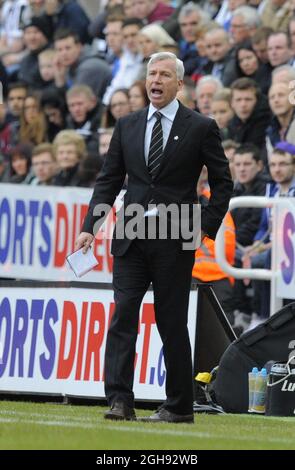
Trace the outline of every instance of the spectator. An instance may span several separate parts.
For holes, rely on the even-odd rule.
[[[102,167],[103,162],[99,157],[98,159],[96,154],[90,154],[85,156],[81,161],[79,165],[78,174],[79,182],[79,186],[84,187],[93,188],[95,184],[98,175]]]
[[[205,74],[209,74],[221,80],[224,86],[228,86],[233,79],[237,78],[234,59],[230,51],[231,48],[228,33],[221,28],[214,28],[205,34],[205,41],[206,53],[209,60],[203,67],[203,71]]]
[[[251,42],[248,40],[244,42],[239,44],[236,49],[236,66],[238,73],[238,77],[245,77],[252,78],[256,82],[263,94],[267,95],[270,84],[270,78],[269,71],[266,66],[260,64],[259,60],[252,46]]]
[[[213,96],[211,107],[213,117],[216,121],[219,128],[222,140],[228,139],[228,125],[234,114],[233,110],[231,106],[231,89],[224,88]]]
[[[247,143],[237,148],[234,155],[234,167],[237,183],[234,189],[234,197],[249,195],[254,196],[261,196],[265,194],[266,180],[262,173],[263,167],[263,163],[259,149],[253,144]],[[260,221],[261,209],[247,207],[245,208],[238,208],[233,210],[232,213],[235,223],[236,229],[236,238],[238,243],[244,247],[252,245],[252,243]]]
[[[189,108],[189,109],[194,110],[196,109],[196,94],[195,85],[193,81],[188,77],[187,76],[188,80],[184,80],[184,84],[182,88],[177,92],[177,99],[183,104]]]
[[[294,82],[289,86],[290,89],[294,89],[295,77],[295,70],[293,66],[288,64],[287,64],[276,67],[273,71],[271,75],[272,79],[271,84],[281,83],[285,82],[289,85],[290,82]]]
[[[279,141],[286,140],[295,145],[295,119],[294,102],[288,98],[290,98],[290,89],[287,83],[281,82],[283,83],[276,83],[272,85],[269,91],[269,104],[273,114],[272,120],[266,130],[267,140],[267,145],[269,152]]]
[[[261,15],[262,24],[265,26],[270,27],[275,31],[280,31],[287,32],[289,20],[292,15],[292,7],[293,9],[292,3],[285,0],[265,0],[263,9]]]
[[[40,105],[40,101],[37,95],[31,93],[27,95],[24,102],[24,106],[21,114],[20,123],[19,139],[20,143],[29,143],[33,145],[37,145],[46,141],[47,139],[47,132],[45,115]]]
[[[7,100],[7,104],[8,108],[7,117],[8,122],[15,121],[19,121],[20,116],[23,108],[25,99],[27,95],[27,87],[25,83],[21,82],[15,82],[9,84]]]
[[[261,94],[256,82],[249,78],[244,77],[236,80],[231,86],[232,94],[232,100],[231,104],[235,114],[229,124],[229,138],[241,144],[244,143],[251,142],[265,152],[265,137],[266,129],[270,121],[270,112],[266,98]]]
[[[27,6],[27,0],[5,0],[2,5],[0,22],[1,26],[0,41],[0,51],[4,65],[9,75],[11,75],[19,69],[18,64],[25,53],[24,48],[22,27],[23,27],[25,15],[25,11]]]
[[[222,84],[219,79],[209,75],[204,77],[199,80],[197,85],[196,90],[197,105],[200,112],[201,113],[207,116],[212,116],[212,101],[214,94],[222,89]]]
[[[57,163],[58,165],[59,171],[53,180],[53,184],[59,186],[80,186],[81,178],[79,174],[79,163],[85,158],[86,148],[83,137],[73,130],[64,130],[59,133],[54,140],[53,145]]]
[[[54,49],[46,49],[38,54],[38,63],[39,73],[41,77],[42,81],[42,91],[50,89],[56,89],[54,82],[54,75],[55,71],[54,66],[54,62],[56,57],[56,53]]]
[[[96,56],[85,46],[83,47],[78,36],[70,30],[59,30],[55,33],[54,40],[54,47],[57,53],[56,61],[55,82],[58,87],[62,87],[66,86],[68,88],[72,86],[81,84],[90,86],[93,90],[96,96],[100,98],[102,97],[111,78],[111,70],[104,60],[100,59]]]
[[[250,39],[255,33],[261,22],[259,15],[255,8],[245,5],[238,8],[234,10],[231,21],[230,28],[230,32],[234,45],[237,45],[247,39]]]
[[[130,108],[131,112],[139,111],[141,109],[145,108],[149,103],[149,102],[144,81],[137,81],[133,83],[133,84],[129,89],[128,96],[129,94],[129,100]]]
[[[112,78],[114,78],[117,73],[119,69],[120,64],[120,60],[123,52],[123,33],[122,29],[124,18],[124,16],[113,16],[107,17],[105,31],[105,35],[107,47],[107,52],[105,58],[108,63],[112,68]]]
[[[50,27],[43,17],[33,17],[28,24],[24,25],[24,42],[28,52],[20,63],[20,68],[18,74],[18,79],[22,81],[32,88],[35,89],[39,89],[43,87],[43,82],[39,72],[38,57],[39,53],[48,47],[49,41],[51,37],[51,32]]]
[[[35,185],[49,185],[53,184],[53,180],[55,175],[57,171],[57,165],[53,147],[53,145],[48,143],[44,143],[37,146],[33,149],[32,156],[32,166],[35,176],[35,177],[30,184]]]
[[[215,251],[215,241],[205,237],[202,241],[200,247],[196,250],[194,267],[192,273],[193,278],[200,282],[210,284],[220,303],[230,323],[233,324],[232,301],[232,287],[234,283],[234,279],[222,271],[216,260]],[[235,228],[231,214],[228,212],[224,217],[225,230],[224,234],[225,238],[225,249],[227,261],[232,265],[234,264],[235,252]],[[203,206],[207,205],[210,198],[210,192],[207,187],[208,181],[201,176],[199,180],[197,189],[198,193],[199,203]]]
[[[74,0],[45,0],[45,8],[46,16],[51,22],[53,27],[54,33],[61,28],[66,29],[70,29],[74,34],[78,36],[82,44],[88,43],[90,40],[88,32],[89,20],[84,10],[79,3]]]
[[[270,66],[274,68],[284,64],[288,64],[292,57],[292,52],[289,39],[286,33],[282,32],[273,32],[269,37],[267,43],[267,49]]]
[[[260,27],[259,27],[251,38],[251,40],[252,46],[258,58],[262,64],[268,64],[269,66],[269,60],[267,48],[267,42],[269,37],[273,32],[272,28],[270,28],[267,26],[262,26]]]
[[[5,160],[5,156],[0,153],[0,183],[5,183],[9,182],[9,169]]]
[[[263,164],[259,150],[254,144],[244,144],[237,149],[234,155],[234,169],[237,181],[235,186],[233,195],[234,197],[247,196],[261,196],[265,194],[266,180],[262,172]],[[236,239],[237,247],[235,257],[235,265],[241,267],[242,261],[241,261],[247,247],[252,245],[255,234],[258,230],[261,214],[261,209],[249,207],[241,207],[235,209],[231,212],[236,228]],[[238,322],[242,317],[249,324],[252,311],[251,302],[247,296],[244,283],[240,280],[236,280],[233,292],[232,306],[233,310],[239,310],[234,326],[238,326]],[[248,316],[244,317],[245,312]]]
[[[16,183],[29,184],[34,177],[31,171],[31,160],[32,146],[27,144],[20,144],[11,149],[10,156],[10,183]]]
[[[222,146],[224,150],[224,152],[229,162],[229,166],[233,182],[236,183],[236,179],[234,167],[234,155],[236,150],[239,146],[240,145],[232,140],[228,139],[222,141]]]
[[[130,107],[128,89],[117,89],[111,97],[109,106],[105,110],[102,120],[101,124],[103,128],[114,127],[117,120],[121,117],[125,116],[130,113],[131,109]]]
[[[161,2],[160,0],[133,0],[133,14],[135,18],[142,20],[146,20],[149,24],[151,23],[163,21],[168,18],[173,12],[174,8],[169,5],[165,2]]]
[[[199,57],[195,42],[196,41],[198,26],[209,21],[208,15],[196,4],[190,1],[181,8],[178,18],[181,34],[181,39],[179,43],[180,52],[179,57],[184,63],[185,71],[185,75],[190,76],[199,66]]]
[[[265,197],[295,197],[295,146],[287,142],[279,142],[276,146],[269,158],[269,166],[271,177],[273,181],[267,185]],[[245,256],[250,258],[251,268],[271,268],[271,248],[272,244],[271,239],[271,226],[272,210],[266,207],[262,212],[259,229],[255,236],[253,245],[249,247]],[[270,289],[269,282],[264,282],[254,281],[254,297],[252,305],[253,313],[249,329],[254,327],[270,316]]]
[[[41,105],[43,110],[46,117],[47,127],[47,136],[49,142],[53,142],[54,138],[59,132],[65,128],[66,118],[66,104],[65,100],[64,95],[61,90],[56,89],[51,87],[43,92],[41,98]]]
[[[122,29],[123,31],[123,43],[124,51],[120,59],[119,69],[105,93],[103,99],[103,104],[108,105],[113,92],[119,88],[129,88],[133,82],[137,79],[141,71],[142,65],[142,57],[139,52],[138,35],[140,29],[142,28],[143,24],[140,19],[132,18],[124,20]]]
[[[66,100],[70,115],[67,120],[67,128],[74,129],[84,138],[86,146],[88,152],[96,152],[98,144],[97,129],[100,125],[102,113],[102,106],[98,101],[91,88],[86,85],[77,85],[69,89],[66,95]]]

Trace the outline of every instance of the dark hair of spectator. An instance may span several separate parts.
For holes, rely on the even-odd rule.
[[[292,44],[290,35],[286,32],[282,31],[276,31],[272,32],[269,36],[268,39],[273,36],[283,35],[285,36],[287,40],[287,44],[288,48],[291,48]]]
[[[115,127],[116,120],[113,115],[111,111],[111,102],[114,95],[119,92],[124,94],[128,99],[129,101],[129,90],[125,88],[120,88],[115,90],[111,96],[109,104],[106,107],[103,113],[101,121],[101,126],[102,128],[106,128]]]
[[[237,90],[242,91],[252,89],[254,90],[256,97],[258,97],[260,90],[257,84],[253,79],[247,77],[243,77],[236,80],[232,83],[230,87],[232,91]]]
[[[123,22],[122,28],[133,25],[139,26],[138,27],[140,30],[144,25],[143,21],[141,19],[137,18],[126,18]]]
[[[146,107],[149,103],[149,101],[146,89],[145,82],[142,80],[137,80],[131,85],[128,91],[129,92],[131,88],[136,87],[138,87],[144,100]]]
[[[27,161],[27,173],[28,173],[31,167],[31,160],[32,150],[33,146],[28,143],[21,143],[13,147],[12,147],[9,153],[10,160],[9,164],[10,170],[10,174],[11,176],[15,175],[15,173],[12,166],[12,162],[13,158],[17,156]]]
[[[46,122],[45,115],[40,105],[40,99],[38,94],[30,93],[25,98],[24,106],[21,113],[20,120],[20,138],[21,142],[26,143],[30,143],[36,145],[41,143],[47,140],[46,126]],[[32,122],[27,122],[25,115],[26,111],[26,100],[30,99],[34,99],[36,108],[37,115]]]
[[[261,42],[263,40],[267,40],[269,36],[273,33],[273,29],[269,27],[265,26],[262,26],[258,28],[251,38],[252,45],[253,44],[257,44]]]
[[[263,161],[263,159],[261,156],[261,152],[259,148],[255,145],[251,143],[245,143],[237,148],[235,151],[235,156],[236,154],[243,155],[248,153],[252,154],[252,158],[257,162]]]
[[[117,5],[111,9],[106,18],[106,24],[108,23],[115,22],[119,22],[119,21],[123,23],[125,19],[124,13],[123,10],[122,5]]]
[[[17,89],[23,89],[27,90],[28,89],[27,85],[24,82],[18,81],[10,83],[9,82],[8,89],[8,95],[10,91]]]
[[[66,39],[70,37],[71,37],[75,40],[73,41],[77,44],[82,42],[81,41],[78,34],[74,31],[68,28],[60,28],[55,32],[54,37],[54,42],[60,40]]]
[[[54,89],[48,89],[43,92],[41,96],[41,105],[43,109],[46,106],[59,109],[61,112],[63,116],[65,116],[67,112],[67,108],[66,101],[64,97],[63,93],[58,90]]]
[[[240,147],[238,143],[231,139],[227,139],[223,141],[222,142],[222,146],[224,150],[233,149],[231,148],[236,149]]]
[[[241,76],[245,76],[245,74],[242,70],[240,66],[239,59],[239,52],[242,50],[247,50],[253,53],[257,59],[258,64],[257,66],[257,70],[258,70],[260,63],[259,59],[254,49],[250,40],[246,40],[240,43],[239,43],[236,49],[235,60],[236,58],[236,66],[238,71]]]
[[[45,152],[50,154],[52,158],[52,160],[55,160],[55,157],[53,145],[49,143],[42,143],[36,146],[35,146],[32,152],[32,157],[38,156]]]

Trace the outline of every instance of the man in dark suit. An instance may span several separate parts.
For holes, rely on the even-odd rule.
[[[159,218],[159,210],[152,211],[149,203],[168,205],[172,203],[188,205],[190,210],[194,206],[197,181],[203,165],[207,165],[211,192],[210,204],[204,209],[201,225],[202,235],[214,238],[227,209],[232,190],[232,183],[227,160],[221,147],[218,128],[215,121],[188,109],[176,100],[177,91],[182,87],[184,71],[183,64],[174,54],[164,52],[152,55],[148,65],[146,87],[150,102],[149,107],[118,120],[103,169],[98,177],[82,231],[77,240],[76,247],[87,250],[93,240],[93,228],[100,217],[93,215],[93,209],[100,204],[112,205],[128,174],[128,185],[124,203],[126,208],[135,202],[143,207],[145,221],[152,217]],[[194,249],[183,249],[182,239],[169,236],[165,240],[160,237],[130,240],[125,234],[124,239],[113,239],[112,250],[114,256],[113,275],[114,296],[116,308],[108,334],[105,361],[105,392],[111,408],[105,415],[105,419],[124,420],[135,419],[133,387],[135,345],[137,336],[139,310],[144,295],[151,283],[153,284],[155,313],[157,325],[162,340],[166,371],[166,400],[159,410],[145,420],[153,422],[193,422],[193,397],[192,360],[187,325],[187,315],[192,269],[194,261]],[[103,216],[96,227],[101,224]]]

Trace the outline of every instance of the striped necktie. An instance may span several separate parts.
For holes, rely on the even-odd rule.
[[[156,118],[156,121],[153,127],[148,157],[148,168],[150,175],[154,178],[158,169],[160,165],[163,154],[163,133],[161,121],[162,114],[158,111],[153,114]]]

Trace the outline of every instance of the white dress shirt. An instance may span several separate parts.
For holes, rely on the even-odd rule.
[[[153,127],[156,121],[156,117],[154,115],[155,112],[160,111],[163,116],[161,120],[162,127],[163,133],[163,151],[167,143],[172,126],[174,119],[179,107],[179,103],[175,97],[175,99],[168,104],[168,105],[163,108],[159,109],[155,108],[150,102],[149,109],[147,119],[147,123],[146,127],[144,148],[145,152],[145,156],[146,164],[148,161],[148,157]]]
[[[148,157],[153,127],[156,121],[156,116],[155,118],[154,113],[158,111],[163,115],[161,121],[163,133],[163,150],[165,149],[173,123],[176,114],[179,107],[179,103],[176,98],[166,106],[160,109],[155,108],[150,102],[149,109],[147,119],[147,124],[146,128],[145,137],[144,147],[146,164],[148,164]],[[145,217],[156,216],[158,215],[158,209],[155,207],[143,213]]]

